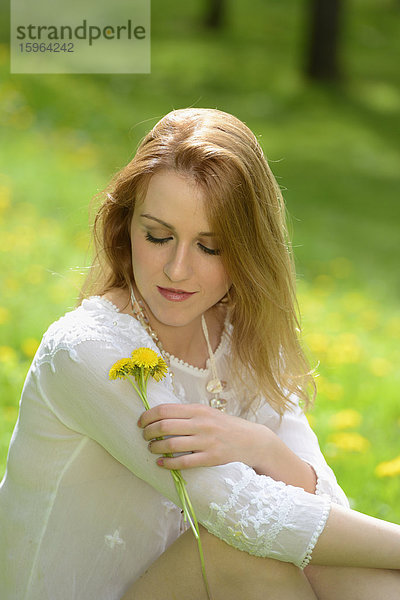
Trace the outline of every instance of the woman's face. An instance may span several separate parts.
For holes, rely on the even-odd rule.
[[[230,283],[219,255],[218,242],[211,231],[204,212],[204,200],[202,191],[190,178],[179,175],[173,171],[162,171],[151,178],[144,201],[136,204],[131,224],[132,256],[134,278],[138,291],[156,320],[168,326],[182,327],[192,322],[220,300],[229,289]]]

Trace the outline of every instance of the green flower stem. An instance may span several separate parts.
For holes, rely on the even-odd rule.
[[[201,563],[202,575],[205,586],[208,599],[212,600],[211,594],[206,574],[204,558],[198,522],[188,493],[186,487],[186,483],[180,471],[174,469],[170,471],[174,481],[176,490],[182,506],[185,522],[188,522],[197,541],[199,554]],[[138,394],[146,410],[150,409],[147,398],[147,389],[148,375],[146,378],[141,367],[139,379],[135,377],[137,385],[128,374],[126,377],[132,385]],[[173,453],[163,454],[164,457],[173,457]]]

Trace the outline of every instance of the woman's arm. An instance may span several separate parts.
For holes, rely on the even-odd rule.
[[[395,524],[371,517],[353,510],[347,509],[333,503],[324,529],[320,535],[312,553],[311,564],[331,566],[345,566],[396,569],[400,569],[400,526]]]
[[[348,508],[349,503],[345,494],[339,485],[332,470],[328,465],[320,449],[317,437],[311,428],[297,397],[292,396],[291,398],[293,405],[290,410],[286,411],[281,419],[277,413],[267,403],[260,407],[255,416],[257,422],[263,424],[272,429],[292,452],[293,452],[301,459],[313,467],[317,477],[317,481],[315,493],[318,495],[323,494],[327,495],[336,503]]]
[[[251,554],[290,562],[305,567],[316,540],[326,521],[330,503],[328,498],[307,493],[299,487],[290,486],[262,475],[257,475],[253,469],[241,462],[232,462],[228,464],[186,470],[184,475],[188,492],[198,520],[213,534],[232,546]],[[110,344],[101,344],[91,340],[81,342],[66,352],[61,344],[49,349],[43,346],[43,359],[36,363],[34,374],[43,399],[61,421],[70,429],[92,438],[134,474],[177,505],[180,501],[171,476],[167,469],[159,468],[149,452],[141,430],[136,424],[143,410],[140,399],[127,381],[108,381],[108,371],[120,356],[130,355],[126,347],[119,350]],[[149,405],[177,403],[168,380],[160,382],[150,381],[148,387]],[[238,436],[230,436],[234,446]]]
[[[142,414],[140,421],[144,438],[149,442],[149,449],[154,454],[177,453],[185,452],[189,454],[168,458],[159,458],[157,464],[169,469],[184,469],[201,466],[213,466],[236,462],[241,462],[253,468],[258,475],[265,475],[289,485],[301,488],[310,493],[314,493],[316,488],[316,475],[314,469],[297,455],[267,426],[221,412],[216,409],[200,404],[171,404],[157,406]],[[169,436],[164,439],[155,439],[163,436]]]

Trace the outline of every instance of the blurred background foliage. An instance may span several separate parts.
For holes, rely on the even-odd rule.
[[[294,241],[305,342],[319,375],[316,408],[308,414],[328,461],[356,509],[400,523],[400,435],[399,370],[400,350],[399,271],[400,165],[399,135],[400,93],[399,83],[400,3],[396,0],[335,0],[339,14],[334,72],[318,78],[309,76],[314,3],[295,0],[228,0],[224,2],[152,0],[152,71],[150,75],[10,75],[7,33],[8,14],[1,8],[2,26],[0,104],[1,147],[0,202],[0,477],[4,473],[7,449],[18,412],[19,397],[29,365],[44,331],[52,321],[74,307],[90,255],[88,248],[90,232],[88,205],[114,173],[132,157],[140,139],[168,110],[189,106],[214,107],[236,114],[257,134],[286,198]],[[221,17],[209,15],[213,5],[221,4]]]

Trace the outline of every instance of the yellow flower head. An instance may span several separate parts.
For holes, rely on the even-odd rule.
[[[109,372],[109,379],[114,380],[118,378],[124,378],[128,375],[134,375],[135,364],[130,358],[124,358],[117,361],[111,368]]]
[[[137,366],[146,369],[153,369],[157,365],[159,357],[156,352],[148,348],[144,347],[140,347],[133,351],[131,355],[133,363]]]
[[[358,427],[362,421],[362,416],[359,412],[352,409],[346,409],[336,413],[330,417],[330,423],[334,429],[346,429]]]
[[[116,362],[110,369],[109,374],[109,379],[125,378],[133,375],[138,383],[143,380],[146,382],[151,375],[156,381],[160,381],[167,374],[167,365],[161,356],[149,348],[142,347],[133,351],[130,358],[123,358]]]
[[[156,381],[160,381],[167,373],[167,366],[163,358],[150,348],[142,347],[133,351],[131,355],[132,359],[131,359],[136,368],[142,369],[145,376],[151,375]]]
[[[363,453],[369,450],[370,444],[369,440],[360,434],[356,432],[339,432],[332,434],[328,437],[328,441],[334,444],[338,448],[344,451],[353,452],[358,452]]]
[[[375,474],[379,477],[394,477],[400,475],[400,456],[399,456],[390,461],[382,462],[378,464],[375,470]]]
[[[167,366],[165,362],[162,357],[158,357],[158,361],[156,366],[153,369],[151,374],[155,381],[159,381],[163,378],[164,378],[167,372]]]

